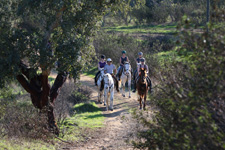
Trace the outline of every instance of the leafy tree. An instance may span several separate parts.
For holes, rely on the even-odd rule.
[[[127,6],[128,1],[116,0],[41,0],[2,0],[0,6],[0,42],[1,46],[0,55],[0,68],[1,72],[0,77],[0,85],[2,87],[14,79],[17,79],[24,89],[30,94],[33,105],[39,109],[47,108],[49,126],[53,129],[57,135],[59,132],[55,120],[53,111],[54,107],[54,102],[57,97],[60,88],[66,80],[68,75],[76,79],[79,75],[80,71],[91,58],[94,51],[90,43],[98,28],[98,23],[106,11],[113,11],[123,6]],[[53,85],[51,88],[48,82],[48,77],[55,63],[59,64],[57,68],[58,73]]]

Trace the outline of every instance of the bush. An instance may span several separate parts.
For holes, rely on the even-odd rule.
[[[215,24],[211,24],[208,33],[205,29],[204,33],[197,33],[190,29],[189,19],[185,17],[181,25],[180,40],[180,48],[177,53],[181,57],[185,57],[186,62],[179,62],[175,60],[170,63],[165,63],[163,69],[157,68],[156,75],[158,84],[154,95],[151,96],[151,101],[152,105],[157,107],[157,110],[151,120],[143,113],[135,113],[134,116],[146,129],[139,132],[139,140],[132,143],[137,148],[160,149],[181,149],[200,150],[225,149],[225,116],[224,118],[225,110],[225,52],[224,54],[225,41],[224,37],[225,33],[223,11],[216,15],[221,22],[217,22],[214,17]]]
[[[9,103],[6,105],[4,105],[4,109],[5,111],[0,122],[1,128],[0,132],[2,136],[12,137],[16,137],[32,139],[38,139],[47,140],[49,137],[54,136],[49,131],[47,125],[47,116],[44,114],[40,114],[37,109],[34,108],[31,103],[23,102],[19,103],[15,102],[13,103]]]
[[[152,59],[151,61],[150,58],[154,53],[161,51],[167,51],[173,49],[173,45],[174,37],[170,35],[162,36],[150,37],[143,41],[139,41],[133,37],[127,34],[106,33],[102,31],[103,32],[99,32],[98,36],[95,39],[94,44],[96,52],[98,56],[99,59],[101,54],[105,54],[108,59],[110,57],[115,65],[119,66],[119,60],[122,54],[121,55],[122,50],[126,50],[127,51],[127,55],[131,63],[132,68],[136,70],[136,59],[138,56],[138,52],[143,52],[146,59],[146,63],[150,65],[151,67],[152,63]]]
[[[6,89],[1,89],[0,108],[0,137],[14,138],[35,139],[35,140],[39,139],[44,141],[48,141],[54,137],[54,134],[52,134],[48,127],[47,116],[46,110],[44,108],[41,112],[33,106],[30,100],[28,95],[15,95],[15,89],[20,89],[21,88],[12,84]],[[89,100],[91,92],[84,87],[82,87],[77,83],[71,82],[66,82],[63,86],[55,103],[55,109],[54,111],[58,125],[61,126],[65,119],[74,113],[73,108],[75,104]],[[14,89],[13,91],[11,86],[13,85]]]
[[[127,35],[129,34],[118,34],[114,33],[108,34],[102,31],[101,33],[100,31],[98,35],[95,39],[94,44],[96,51],[96,52],[99,56],[100,59],[100,55],[105,54],[108,59],[110,57],[115,65],[119,66],[119,60],[122,54],[121,52],[124,50],[128,51],[127,52],[127,55],[131,62],[132,62],[131,66],[136,66],[135,62],[137,55],[139,51],[142,51],[140,46],[140,42],[129,36]]]

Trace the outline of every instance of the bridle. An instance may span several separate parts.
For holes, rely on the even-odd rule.
[[[123,72],[122,73],[126,76],[128,76],[130,71],[131,70],[130,65],[129,63],[125,63],[123,67]],[[127,67],[126,69],[125,65],[129,65],[128,69]],[[126,72],[126,73],[125,74],[125,72]],[[128,72],[128,73],[127,74],[127,72]]]

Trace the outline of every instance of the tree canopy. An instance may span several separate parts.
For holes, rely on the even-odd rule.
[[[130,1],[118,0],[37,0],[2,0],[0,6],[0,43],[1,47],[0,56],[0,68],[1,72],[0,77],[0,86],[2,87],[12,80],[17,79],[24,89],[30,94],[33,105],[39,109],[43,109],[47,107],[48,120],[50,128],[52,128],[56,134],[59,134],[53,111],[54,107],[54,102],[56,99],[60,88],[66,80],[68,74],[74,78],[77,78],[84,65],[90,61],[94,53],[91,43],[92,39],[100,25],[100,21],[105,13],[109,11],[115,11],[122,7],[125,8],[129,8]],[[52,68],[54,68],[56,62],[58,74],[51,88],[48,82],[48,77]],[[135,0],[136,4],[138,4],[143,0]]]
[[[76,78],[84,64],[89,60],[90,60],[94,51],[90,44],[91,38],[96,33],[95,31],[99,28],[98,24],[105,12],[114,10],[120,7],[129,7],[129,1],[115,0],[97,0],[93,1],[87,0],[42,0],[38,1],[34,0],[3,0],[0,5],[0,21],[1,19],[0,30],[1,45],[0,68],[1,72],[0,79],[1,86],[20,73],[21,69],[20,64],[23,60],[29,67],[34,69],[35,71],[41,68],[42,70],[50,70],[56,61],[60,63],[58,70],[68,71],[72,76]],[[140,1],[136,1],[137,4]]]

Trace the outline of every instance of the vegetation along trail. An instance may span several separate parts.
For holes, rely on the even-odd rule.
[[[114,149],[112,150],[119,149],[133,149],[131,145],[124,141],[128,140],[129,136],[130,136],[129,132],[131,132],[130,127],[131,123],[128,123],[125,118],[130,118],[129,109],[138,107],[138,105],[136,93],[132,93],[131,98],[128,98],[128,94],[127,94],[126,98],[122,97],[121,93],[115,92],[114,99],[114,110],[112,111],[105,111],[105,106],[102,104],[97,103],[97,97],[98,95],[94,81],[92,77],[81,75],[80,81],[82,85],[86,86],[92,90],[91,101],[94,101],[102,111],[103,114],[105,118],[104,125],[105,126],[101,129],[96,131],[93,136],[87,143],[83,143],[78,147],[74,147],[74,149],[97,149],[95,150],[102,149]]]

